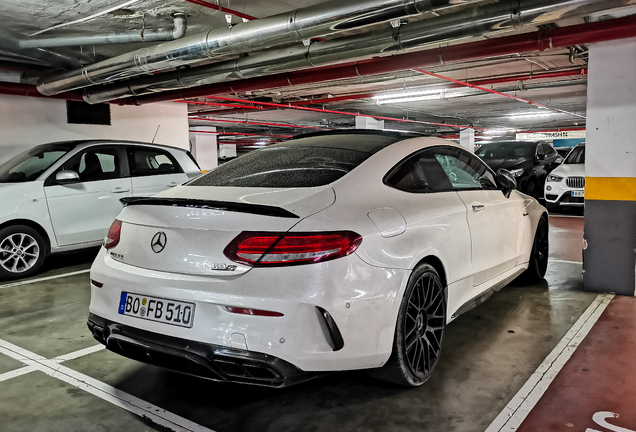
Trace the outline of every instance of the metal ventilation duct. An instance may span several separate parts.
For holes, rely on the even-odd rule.
[[[327,2],[290,12],[239,24],[231,28],[214,29],[206,32],[124,54],[77,69],[57,74],[42,80],[37,87],[42,94],[51,95],[69,90],[122,79],[188,64],[224,55],[245,53],[328,35],[369,25],[418,14],[458,4],[474,2],[478,0],[332,0]]]
[[[309,68],[346,60],[354,60],[374,55],[399,53],[405,50],[421,48],[428,44],[466,37],[544,24],[575,16],[583,16],[599,11],[636,3],[636,0],[509,0],[501,3],[490,4],[432,19],[424,20],[402,26],[398,29],[389,29],[382,32],[373,32],[315,43],[307,47],[297,46],[272,50],[210,65],[86,89],[84,97],[87,102],[96,103],[123,98],[143,95],[259,76],[263,76]]]
[[[63,36],[20,39],[19,44],[20,48],[33,48],[89,45],[110,44],[144,42],[150,42],[174,40],[182,38],[186,32],[186,16],[182,13],[176,13],[173,17],[174,27],[171,29],[149,29],[135,30],[119,33],[113,33],[100,35],[78,36]]]

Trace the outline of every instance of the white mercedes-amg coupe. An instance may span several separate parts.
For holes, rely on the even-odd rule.
[[[446,140],[383,131],[341,131],[308,135],[244,155],[183,185],[149,198],[123,198],[125,206],[109,232],[91,270],[91,299],[88,325],[95,338],[116,353],[151,364],[210,379],[282,387],[331,371],[368,369],[373,376],[402,385],[417,386],[428,380],[440,357],[446,324],[481,302],[525,271],[532,278],[542,278],[546,271],[548,248],[547,211],[532,198],[515,190],[514,178],[504,170],[495,175],[477,156]]]

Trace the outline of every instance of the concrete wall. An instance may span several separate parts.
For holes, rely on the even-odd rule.
[[[584,276],[584,288],[591,291],[608,291],[626,295],[634,295],[636,284],[636,38],[595,44],[590,46],[588,91],[586,154],[586,188],[585,229],[584,236],[587,244],[584,254],[585,271]]]
[[[67,124],[66,101],[62,100],[18,96],[0,95],[0,164],[19,153],[39,144],[63,140],[86,139],[122,139],[138,141],[151,142],[156,132],[155,143],[169,145],[189,149],[187,109],[186,104],[172,103],[151,104],[142,106],[123,106],[111,105],[111,126]]]

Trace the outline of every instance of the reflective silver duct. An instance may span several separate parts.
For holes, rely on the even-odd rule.
[[[418,14],[457,4],[474,2],[478,0],[332,0],[324,3],[269,17],[238,24],[229,29],[225,28],[214,29],[206,32],[124,54],[77,69],[53,75],[42,80],[38,85],[38,90],[45,95],[51,95],[70,90],[176,67],[224,55],[245,53],[328,35],[369,25]]]
[[[71,53],[67,53],[62,51],[56,51],[39,48],[21,49],[19,42],[19,36],[5,28],[0,27],[0,51],[4,51],[15,55],[19,57],[23,57],[35,60],[40,63],[57,67],[80,67],[81,63],[79,59]]]
[[[64,36],[20,39],[19,44],[20,48],[38,48],[49,47],[111,44],[141,42],[150,42],[174,40],[182,38],[186,32],[186,16],[182,13],[178,13],[173,16],[174,25],[174,29],[148,29],[136,30],[119,33],[113,33],[100,35],[80,36]]]
[[[485,5],[476,8],[404,25],[397,29],[390,29],[315,43],[307,47],[296,46],[268,51],[230,61],[101,86],[92,87],[85,90],[84,98],[89,104],[124,98],[260,76],[264,76],[349,60],[356,60],[374,55],[398,53],[410,49],[420,49],[428,44],[470,36],[477,36],[494,32],[519,29],[528,26],[535,26],[570,17],[583,16],[599,11],[636,3],[636,0],[509,0],[505,2]]]

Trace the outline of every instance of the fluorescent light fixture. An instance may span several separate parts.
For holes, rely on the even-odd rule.
[[[516,132],[516,129],[508,128],[502,128],[498,129],[489,129],[483,132],[484,135],[504,135],[508,133],[512,133]]]
[[[392,99],[401,98],[405,98],[417,96],[434,95],[438,95],[445,90],[441,89],[423,89],[421,90],[417,90],[394,93],[381,94],[373,96],[373,99],[377,100]]]
[[[507,117],[511,120],[521,120],[530,119],[543,118],[548,117],[554,115],[552,114],[554,113],[551,112],[547,113],[542,113],[522,114],[518,114]]]
[[[402,103],[424,101],[439,100],[452,98],[461,96],[464,94],[460,92],[449,93],[448,94],[446,90],[442,89],[441,90],[437,90],[433,93],[417,95],[413,95],[407,96],[406,92],[400,95],[401,94],[394,94],[392,98],[386,97],[379,98],[374,97],[378,105]]]

